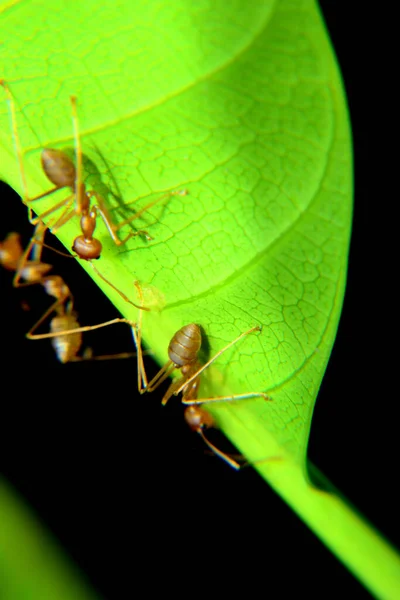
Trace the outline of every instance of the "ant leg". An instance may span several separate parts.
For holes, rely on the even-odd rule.
[[[72,357],[69,362],[86,361],[99,361],[119,359],[136,358],[138,356],[137,352],[127,352],[115,354],[107,355],[93,355],[90,348],[86,348],[82,357]],[[147,354],[147,351],[144,352]]]
[[[91,197],[84,193],[84,187],[82,184],[82,174],[83,170],[82,163],[82,153],[79,129],[79,124],[77,112],[77,96],[70,96],[73,126],[75,147],[75,166],[76,170],[75,183],[76,209],[77,215],[82,213],[84,202],[86,205],[86,199]]]
[[[181,384],[185,382],[185,378],[183,377],[174,382],[174,381],[171,383],[164,396],[161,402],[162,406],[165,406],[171,397],[176,394],[176,389],[181,386]]]
[[[136,354],[137,358],[137,380],[138,390],[141,395],[146,391],[147,385],[147,377],[144,366],[143,357],[141,346],[141,342],[140,325],[137,325],[136,328],[132,327],[132,334],[135,346],[137,350]]]
[[[150,241],[153,239],[146,231],[142,230],[138,230],[130,233],[121,241],[116,234],[116,232],[120,227],[113,224],[109,213],[105,206],[103,201],[100,196],[100,195],[93,191],[87,193],[89,198],[94,196],[99,204],[93,207],[94,210],[99,213],[111,237],[116,245],[120,246],[126,243],[130,239],[139,235],[143,235],[146,239]],[[140,215],[135,214],[132,218],[136,218]],[[126,222],[122,222],[121,226],[127,223]],[[149,205],[146,209],[150,207]],[[145,211],[143,210],[141,213]]]
[[[67,336],[76,333],[80,333],[87,332],[102,328],[117,323],[126,323],[132,327],[136,327],[136,324],[124,318],[117,318],[100,324],[80,327],[61,331],[59,332],[52,332],[44,334],[37,334],[33,335],[33,333],[48,316],[52,312],[56,309],[57,305],[61,304],[66,300],[64,299],[53,304],[26,335],[27,338],[33,340],[54,338],[60,336]]]
[[[45,234],[47,230],[47,226],[41,221],[39,221],[36,226],[33,236],[35,242],[33,246],[32,253],[32,259],[36,262],[41,262],[42,253],[43,249],[43,245]]]
[[[141,310],[150,311],[150,309],[144,306],[139,306],[133,302],[121,291],[115,286],[106,278],[102,275],[94,265],[92,261],[88,260],[89,263],[97,275],[105,282],[111,287],[127,302],[137,308]]]
[[[238,472],[242,467],[239,463],[234,460],[227,454],[218,449],[215,445],[211,443],[205,435],[201,428],[196,431],[202,438],[204,442],[210,449],[213,453],[224,461],[232,468]]]
[[[184,418],[191,430],[198,433],[202,438],[205,443],[215,455],[219,457],[236,470],[270,461],[282,460],[282,457],[274,456],[250,462],[247,461],[244,456],[240,455],[238,460],[244,461],[242,463],[235,461],[233,457],[238,455],[233,455],[225,453],[220,450],[213,444],[208,439],[205,434],[204,431],[210,428],[218,428],[212,416],[200,406],[190,406],[184,410]]]
[[[147,392],[151,392],[158,388],[161,383],[171,375],[172,371],[176,368],[174,364],[169,360],[159,371],[155,376],[148,384],[147,388],[141,393]]]
[[[247,462],[245,457],[241,455],[242,464],[236,461],[230,456],[220,450],[208,440],[204,433],[205,432],[202,429],[196,430],[202,438],[205,443],[210,449],[211,451],[227,463],[232,468],[237,471],[250,467],[254,467],[257,465],[268,462],[282,461],[282,456],[274,456],[262,459],[255,460],[251,462]]]
[[[227,396],[221,396],[209,398],[189,399],[182,398],[182,403],[186,405],[209,404],[209,403],[218,402],[235,401],[257,397],[263,397],[267,402],[273,399],[267,394],[263,392],[251,392],[247,393]],[[177,394],[181,391],[179,390],[174,393]]]
[[[113,224],[109,213],[105,206],[104,202],[100,195],[93,191],[88,192],[88,196],[90,197],[94,196],[100,205],[96,207],[104,222],[111,237],[116,245],[123,245],[130,239],[139,235],[143,236],[150,241],[154,239],[144,230],[138,230],[134,232],[130,232],[125,238],[121,240],[117,237],[116,232],[124,226],[138,218],[156,204],[165,199],[175,195],[187,195],[187,190],[181,190],[177,191],[172,191],[149,203],[138,211],[135,214],[121,222],[117,225]]]
[[[17,124],[16,119],[16,114],[15,103],[14,98],[8,85],[3,79],[0,79],[0,84],[4,88],[6,95],[9,108],[11,123],[12,134],[16,153],[19,166],[23,195],[22,200],[25,205],[27,205],[28,201],[27,184],[23,162],[23,157],[21,145],[19,137]]]
[[[255,326],[241,334],[231,342],[226,345],[225,347],[215,354],[216,355],[212,358],[200,368],[187,380],[181,385],[175,393],[177,395],[188,385],[195,379],[216,360],[220,356],[227,350],[234,345],[244,337],[256,331],[261,331],[262,327],[260,326]]]
[[[103,198],[99,193],[94,190],[90,190],[85,193],[90,203],[93,197],[99,205],[94,206],[93,208],[97,209],[101,215],[106,226],[111,236],[114,230],[115,225],[112,223],[112,219],[109,211]]]
[[[134,341],[135,346],[137,350],[138,391],[141,394],[145,392],[148,386],[148,382],[143,359],[142,342],[142,313],[139,309],[138,320],[136,328],[132,328],[132,333]],[[141,305],[143,306],[143,294],[142,289],[139,282],[135,280],[134,284],[138,291],[139,296],[141,301]]]
[[[213,417],[205,410],[201,406],[199,407],[190,406],[184,410],[184,418],[191,430],[198,433],[202,438],[204,442],[210,449],[213,453],[229,464],[233,468],[238,471],[242,466],[230,456],[220,450],[213,444],[209,441],[204,432],[204,429],[212,428],[216,427]]]
[[[47,228],[43,223],[39,222],[31,239],[19,262],[13,281],[13,288],[24,287],[40,283],[45,275],[49,272],[52,267],[51,265],[41,262],[41,255],[44,236]],[[28,280],[25,282],[21,284],[20,279],[25,276]],[[33,260],[29,260],[29,255],[33,249]]]
[[[106,355],[97,355],[99,356],[88,355],[85,351],[83,356],[76,356],[71,358],[68,362],[73,362],[94,361],[98,361],[115,360],[132,358],[137,357],[137,353],[133,352],[128,352],[116,354]],[[72,333],[75,331],[71,329]]]
[[[71,210],[70,209],[71,203],[69,202],[67,207],[65,209],[60,217],[54,224],[49,227],[52,233],[54,234],[65,224],[76,214],[75,208]]]
[[[32,198],[29,198],[28,196],[28,202],[34,202],[38,200],[42,199],[48,196],[61,189],[63,189],[57,186],[55,186],[55,187]]]
[[[173,196],[184,196],[188,195],[188,191],[184,189],[185,190],[178,190],[169,192],[163,195],[157,199],[149,203],[139,210],[133,215],[120,223],[114,227],[114,231],[117,231],[125,225],[138,218],[144,213],[148,211],[151,207],[164,200]],[[146,235],[147,239],[152,240],[151,236],[148,236],[147,232],[135,232],[137,236],[137,234],[141,233]]]
[[[46,217],[50,215],[59,209],[67,204],[69,205],[71,204],[71,200],[75,196],[71,195],[65,199],[61,201],[52,207],[41,214],[34,218],[31,218],[30,221],[33,225],[36,225]],[[55,188],[55,189],[51,191],[53,192],[62,188]],[[31,202],[39,198],[34,198],[33,200],[30,200]],[[68,206],[66,210],[68,210],[69,206]],[[64,211],[63,214],[64,215],[66,211]]]
[[[76,258],[72,254],[64,252],[61,251],[43,242],[38,241],[36,244],[42,246],[42,247],[52,251],[53,252],[57,254],[66,258]]]
[[[68,296],[63,296],[55,301],[45,312],[39,319],[32,327],[26,335],[26,339],[42,339],[43,335],[39,334],[34,335],[34,333],[47,318],[49,315],[57,309],[57,307],[63,305]],[[45,337],[54,337],[54,334],[44,334]]]
[[[126,352],[128,353],[123,353],[111,355],[89,356],[77,356],[73,357],[68,360],[69,363],[73,362],[96,361],[118,360],[122,359],[126,359],[138,356],[136,353],[130,353]],[[75,332],[71,329],[71,333]]]
[[[29,208],[29,221],[36,225],[36,223],[32,221],[32,210],[28,205],[28,203],[41,199],[53,193],[59,188],[55,187],[50,190],[32,198],[29,198],[28,189],[24,165],[22,148],[18,132],[15,101],[12,93],[7,83],[2,79],[0,79],[0,84],[4,88],[6,95],[9,108],[11,123],[12,135],[20,173],[22,192],[22,202]]]

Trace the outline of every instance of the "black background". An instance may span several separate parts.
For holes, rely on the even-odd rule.
[[[3,377],[10,377],[3,386],[1,408],[0,469],[62,543],[102,595],[108,598],[124,597],[140,583],[150,590],[154,582],[144,582],[143,568],[150,566],[167,590],[180,590],[183,572],[194,578],[193,586],[206,592],[212,572],[214,594],[245,583],[249,595],[277,584],[282,595],[295,592],[315,597],[324,595],[324,589],[361,598],[369,595],[251,468],[236,474],[220,461],[205,454],[201,441],[185,427],[178,401],[162,409],[157,396],[137,398],[136,371],[130,361],[58,365],[48,342],[27,342],[23,336],[44,306],[42,290],[12,290],[10,275],[1,270],[1,328]],[[345,3],[321,2],[346,85],[354,138],[356,194],[355,215],[346,298],[338,336],[316,405],[309,447],[309,458],[394,544],[400,545],[398,517],[396,411],[387,341],[392,327],[390,317],[394,296],[387,292],[380,266],[387,260],[382,229],[385,195],[374,188],[381,168],[371,132],[375,106],[371,96],[370,49],[371,16],[346,10]],[[48,259],[77,293],[77,306],[82,324],[99,322],[118,315],[76,262],[52,256]],[[0,239],[13,229],[24,233],[26,243],[30,235],[23,206],[5,185],[1,185],[2,213]],[[84,340],[99,354],[132,350],[130,335],[122,326],[87,335]],[[22,299],[32,308],[28,311],[22,309]]]

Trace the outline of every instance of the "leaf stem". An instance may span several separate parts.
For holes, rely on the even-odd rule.
[[[391,600],[400,596],[400,556],[389,542],[374,529],[372,525],[357,512],[348,501],[341,496],[334,487],[312,464],[308,469],[315,481],[323,485],[316,487],[309,481],[301,466],[288,460],[260,464],[255,466],[264,479],[284,498],[289,506],[293,509],[336,556],[372,594],[379,598]]]

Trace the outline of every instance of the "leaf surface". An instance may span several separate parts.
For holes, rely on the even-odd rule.
[[[351,221],[352,179],[351,142],[347,110],[338,70],[316,4],[309,1],[223,0],[107,2],[84,1],[75,12],[68,1],[49,4],[35,0],[4,4],[1,14],[6,41],[3,79],[8,81],[18,102],[18,126],[24,151],[31,196],[50,188],[40,170],[39,151],[46,146],[72,149],[73,143],[69,95],[78,96],[81,136],[85,162],[85,183],[103,195],[116,221],[125,219],[148,202],[172,190],[188,190],[189,194],[162,201],[123,229],[146,228],[155,239],[149,242],[137,237],[117,249],[101,223],[97,231],[105,250],[96,268],[137,303],[133,281],[142,282],[146,304],[154,309],[143,317],[143,336],[162,364],[166,360],[168,341],[185,323],[200,323],[205,331],[211,356],[247,328],[261,324],[263,333],[245,338],[204,373],[201,397],[264,391],[273,397],[272,403],[259,399],[215,405],[211,409],[221,427],[250,461],[279,457],[258,469],[312,526],[312,516],[301,508],[302,484],[310,495],[314,492],[304,477],[306,450],[314,403],[335,337],[344,292]],[[12,149],[6,103],[0,105],[1,135],[1,176],[21,191],[19,172]],[[102,282],[98,282],[125,316],[136,320],[137,312]],[[78,218],[61,229],[58,235],[69,249],[79,230]],[[288,477],[294,468],[303,483],[290,486]],[[44,211],[56,201],[54,196],[39,202]]]
[[[347,117],[342,91],[320,19],[314,4],[301,2],[282,3],[238,0],[228,7],[222,2],[187,3],[137,2],[132,20],[130,4],[120,3],[117,10],[106,2],[96,9],[87,1],[66,28],[64,12],[40,2],[20,2],[4,11],[5,28],[14,32],[17,22],[26,24],[7,45],[9,55],[4,79],[8,80],[19,105],[18,126],[27,161],[30,194],[37,194],[39,151],[46,146],[73,146],[69,94],[78,96],[82,143],[88,173],[86,183],[104,195],[117,221],[168,190],[188,189],[189,195],[162,201],[132,225],[146,227],[155,240],[149,243],[135,237],[118,250],[101,225],[97,229],[104,246],[103,259],[96,265],[122,292],[135,299],[134,279],[141,280],[148,305],[163,311],[144,315],[143,338],[164,361],[169,340],[177,329],[191,321],[203,326],[213,353],[252,325],[263,324],[263,333],[246,339],[212,366],[204,376],[206,395],[269,391],[275,400],[270,403],[258,400],[213,409],[229,436],[244,425],[260,443],[257,458],[268,455],[264,434],[296,460],[304,460],[313,404],[333,342],[343,294],[351,216],[351,158]],[[7,161],[2,161],[3,176],[18,186],[18,173],[6,135]],[[79,225],[78,219],[59,230],[61,238],[69,248]],[[123,313],[136,320],[138,314],[118,298],[116,303]],[[44,210],[55,202],[54,196],[34,205]],[[29,46],[30,55],[24,63],[17,58]],[[3,131],[7,132],[8,117],[3,103]],[[40,177],[40,192],[50,186]],[[45,26],[36,16],[41,10]]]

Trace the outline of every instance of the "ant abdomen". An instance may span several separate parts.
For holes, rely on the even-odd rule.
[[[75,166],[71,159],[66,154],[60,150],[48,148],[46,148],[42,151],[41,158],[42,168],[50,181],[58,188],[67,187],[74,188],[76,177],[76,171]]]
[[[179,368],[184,366],[197,360],[197,355],[200,349],[202,342],[200,327],[197,325],[192,323],[181,328],[172,338],[168,348],[168,354],[171,361]]]
[[[47,294],[56,298],[59,299],[67,298],[70,294],[70,290],[61,277],[57,275],[52,275],[54,276],[49,276],[45,278],[42,284]]]
[[[71,333],[67,336],[65,335],[53,338],[52,343],[58,359],[63,364],[69,362],[72,358],[76,356],[82,344],[82,333]],[[56,316],[52,319],[50,327],[51,334],[79,328],[79,324],[74,314],[65,314]]]

